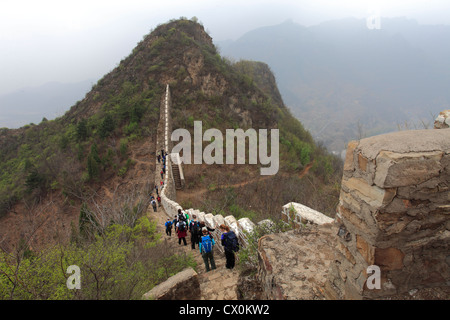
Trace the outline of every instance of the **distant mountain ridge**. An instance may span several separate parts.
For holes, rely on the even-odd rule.
[[[450,39],[450,26],[423,26],[414,21],[403,18],[381,18],[381,30],[368,30],[365,19],[348,18],[340,20],[325,22],[316,26],[305,27],[290,21],[277,25],[260,28],[247,33],[236,41],[218,43],[222,54],[236,59],[250,59],[265,62],[270,66],[277,78],[279,88],[285,102],[310,132],[316,140],[322,141],[331,150],[338,152],[344,149],[347,141],[361,137],[398,130],[397,125],[406,122],[420,122],[420,118],[428,120],[450,105],[450,62],[447,57],[450,56],[450,42],[444,39]]]

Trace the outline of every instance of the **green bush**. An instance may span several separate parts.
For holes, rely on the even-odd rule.
[[[131,134],[136,132],[138,128],[138,123],[136,122],[130,122],[124,129],[124,133],[129,136]]]
[[[126,155],[128,150],[128,139],[126,138],[124,138],[120,140],[120,144],[119,148],[121,156],[123,159]]]
[[[115,125],[114,120],[111,114],[107,114],[101,123],[99,130],[99,134],[101,138],[105,138],[111,134],[114,130],[115,129]]]
[[[87,139],[88,133],[87,121],[86,119],[82,119],[77,125],[76,130],[76,135],[77,141],[83,141]]]
[[[129,168],[133,163],[134,162],[130,159],[128,159],[124,167],[120,168],[118,174],[118,176],[122,176],[125,175]]]

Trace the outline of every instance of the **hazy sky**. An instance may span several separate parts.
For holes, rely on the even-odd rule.
[[[0,0],[0,94],[13,91],[23,87],[40,85],[51,81],[76,82],[93,78],[94,82],[111,70],[125,57],[130,53],[137,43],[157,25],[182,16],[189,18],[196,16],[203,24],[215,41],[230,39],[236,39],[248,31],[258,27],[278,24],[288,19],[306,26],[317,24],[327,20],[349,17],[366,18],[370,8],[378,9],[382,17],[394,17],[399,16],[416,19],[420,24],[450,24],[450,0],[381,0],[377,1],[361,0],[229,0],[225,1],[207,0],[190,1],[186,0],[9,0]]]

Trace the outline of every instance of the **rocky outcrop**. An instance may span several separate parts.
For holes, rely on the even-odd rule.
[[[436,129],[442,129],[449,128],[450,126],[450,110],[446,110],[441,112],[440,113],[436,119],[435,118],[434,127]]]
[[[321,225],[327,223],[333,223],[334,219],[331,218],[319,212],[301,204],[293,202],[290,202],[282,207],[282,218],[285,222],[289,223],[293,223],[294,227],[300,227],[305,224],[316,224]]]
[[[329,273],[329,298],[357,299],[366,298],[380,298],[404,293],[414,289],[445,285],[450,277],[448,258],[450,243],[450,192],[450,130],[417,130],[399,132],[377,136],[349,143],[344,168],[340,198],[336,220],[339,225],[338,240],[335,250],[336,256]],[[367,266],[377,265],[381,271],[381,289],[368,289],[366,281],[368,276]]]
[[[297,231],[291,231],[283,233],[266,235],[259,240],[258,247],[258,257],[259,261],[258,278],[263,288],[263,298],[271,300],[302,300],[325,299],[324,290],[328,271],[334,258],[333,245],[336,241],[336,228],[332,223],[322,225],[310,225]]]

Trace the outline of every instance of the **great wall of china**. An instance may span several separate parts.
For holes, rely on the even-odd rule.
[[[431,288],[448,288],[450,284],[450,190],[450,111],[446,110],[436,120],[434,130],[401,131],[350,142],[347,149],[339,203],[335,219],[297,203],[286,204],[282,209],[283,219],[296,225],[298,230],[263,236],[258,243],[258,256],[259,262],[258,279],[262,284],[265,299],[372,299],[397,298]],[[242,246],[246,245],[246,233],[251,233],[255,224],[247,218],[237,220],[232,216],[213,215],[199,210],[182,208],[176,201],[176,187],[172,166],[179,166],[175,172],[182,181],[183,171],[174,153],[168,160],[161,198],[162,205],[168,218],[173,218],[179,208],[196,215],[210,227],[217,230],[212,234],[219,243],[221,234],[217,226],[225,223],[238,235]],[[167,84],[165,97],[162,103],[156,150],[171,150],[170,90]],[[380,289],[368,288],[369,266],[377,266],[380,271]],[[186,270],[176,276],[180,282],[189,281],[195,276],[195,272]],[[159,185],[159,170],[155,176],[155,184]],[[143,297],[152,297],[150,292]],[[180,298],[181,294],[171,296]]]

